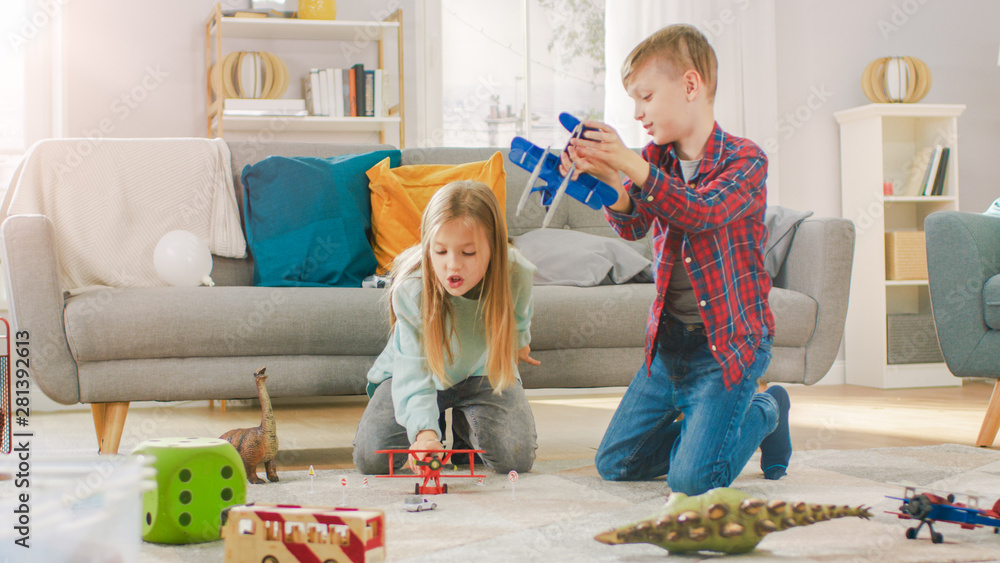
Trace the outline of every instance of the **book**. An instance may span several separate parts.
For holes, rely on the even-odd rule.
[[[383,72],[381,84],[382,84],[382,106],[381,104],[382,117],[390,117],[389,92],[389,82],[390,78],[389,73]]]
[[[302,87],[302,94],[305,101],[307,111],[309,115],[313,115],[313,106],[312,93],[310,83],[310,75],[306,75],[301,79]]]
[[[374,74],[374,117],[385,117],[385,114],[383,110],[384,100],[384,78],[382,69],[375,69]]]
[[[342,89],[341,95],[343,107],[343,116],[347,117],[351,117],[350,94],[352,89],[350,83],[350,76],[352,72],[350,68],[341,69],[342,75],[341,85]]]
[[[927,173],[923,182],[920,195],[926,196],[931,195],[934,180],[936,176],[937,169],[940,161],[940,157],[943,147],[940,145],[936,145],[929,164]]]
[[[331,111],[331,115],[335,117],[344,117],[343,90],[343,76],[342,69],[338,68],[328,69],[332,78],[333,84],[330,94]]]
[[[934,150],[932,147],[925,147],[915,154],[909,168],[909,176],[900,193],[896,194],[902,196],[919,196],[926,177],[931,157]]]
[[[323,114],[320,112],[322,111],[321,102],[319,99],[320,93],[319,74],[319,70],[314,68],[310,70],[309,79],[310,85],[310,89],[312,93],[311,100],[310,115],[318,116]]]
[[[319,89],[320,115],[325,116],[330,116],[329,107],[329,96],[327,80],[327,69],[318,69],[319,81]]]
[[[349,107],[349,112],[345,115],[353,117],[357,116],[357,98],[356,77],[356,73],[351,69],[349,69],[348,74],[349,80],[348,85]]]
[[[940,158],[940,160],[931,192],[931,195],[938,196],[942,195],[946,179],[947,169],[950,152],[950,147],[943,147]]]
[[[356,105],[355,106],[356,109],[353,115],[358,116],[365,116],[366,91],[365,82],[365,71],[363,63],[358,63],[352,66],[354,77]]]
[[[365,70],[365,110],[364,115],[367,117],[374,117],[375,74],[375,70]]]
[[[225,100],[223,111],[224,115],[235,116],[291,115],[307,115],[306,106],[306,99],[236,99],[230,98]]]

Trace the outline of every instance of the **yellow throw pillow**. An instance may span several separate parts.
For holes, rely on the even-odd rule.
[[[506,198],[506,178],[502,154],[498,151],[489,160],[458,165],[410,165],[390,168],[388,157],[367,171],[371,193],[373,246],[378,265],[376,273],[385,274],[398,253],[420,242],[420,226],[423,210],[435,192],[449,182],[461,180],[476,180],[490,187],[499,201],[501,214],[505,214]]]

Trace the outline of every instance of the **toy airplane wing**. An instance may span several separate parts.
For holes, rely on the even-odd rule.
[[[522,137],[515,137],[512,141],[509,156],[510,161],[533,174],[518,205],[518,214],[522,210],[529,194],[536,191],[541,192],[541,201],[543,205],[549,206],[558,204],[560,192],[564,192],[579,201],[596,210],[605,205],[612,205],[619,198],[615,189],[588,174],[582,174],[575,180],[570,180],[571,174],[564,177],[559,173],[560,158]],[[554,210],[552,207],[548,213],[542,226],[546,226]],[[541,180],[543,185],[535,186],[536,180]]]
[[[415,478],[430,473],[437,473],[440,477],[459,478],[480,477],[484,475],[475,474],[475,454],[485,454],[484,450],[463,449],[445,450],[421,450],[399,449],[388,449],[373,452],[388,454],[389,458],[389,474],[376,476],[384,478]],[[393,455],[406,455],[415,454],[431,454],[416,462],[419,473],[415,474],[398,475],[394,473]],[[457,454],[468,454],[469,474],[441,474],[440,471],[449,467],[454,468],[451,458]],[[433,461],[428,458],[436,455]]]

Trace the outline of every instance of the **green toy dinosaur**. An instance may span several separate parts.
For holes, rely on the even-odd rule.
[[[664,507],[651,517],[596,535],[595,539],[605,544],[649,543],[676,553],[703,551],[730,553],[744,553],[753,550],[766,534],[833,518],[854,516],[866,519],[872,517],[869,508],[862,506],[856,507],[788,502],[779,500],[765,501],[733,488],[715,488],[703,494],[691,497],[681,493],[670,494]]]

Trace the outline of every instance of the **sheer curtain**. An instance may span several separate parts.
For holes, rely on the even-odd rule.
[[[778,188],[777,97],[774,0],[626,0],[621,2],[608,2],[605,15],[606,37],[605,53],[607,65],[605,92],[605,120],[618,130],[627,146],[642,147],[650,140],[633,116],[634,106],[621,85],[620,70],[622,62],[635,45],[661,27],[675,23],[692,24],[705,34],[716,53],[719,63],[719,76],[715,104],[715,117],[720,126],[729,133],[751,139],[763,148],[769,158],[768,203],[778,203]]]

